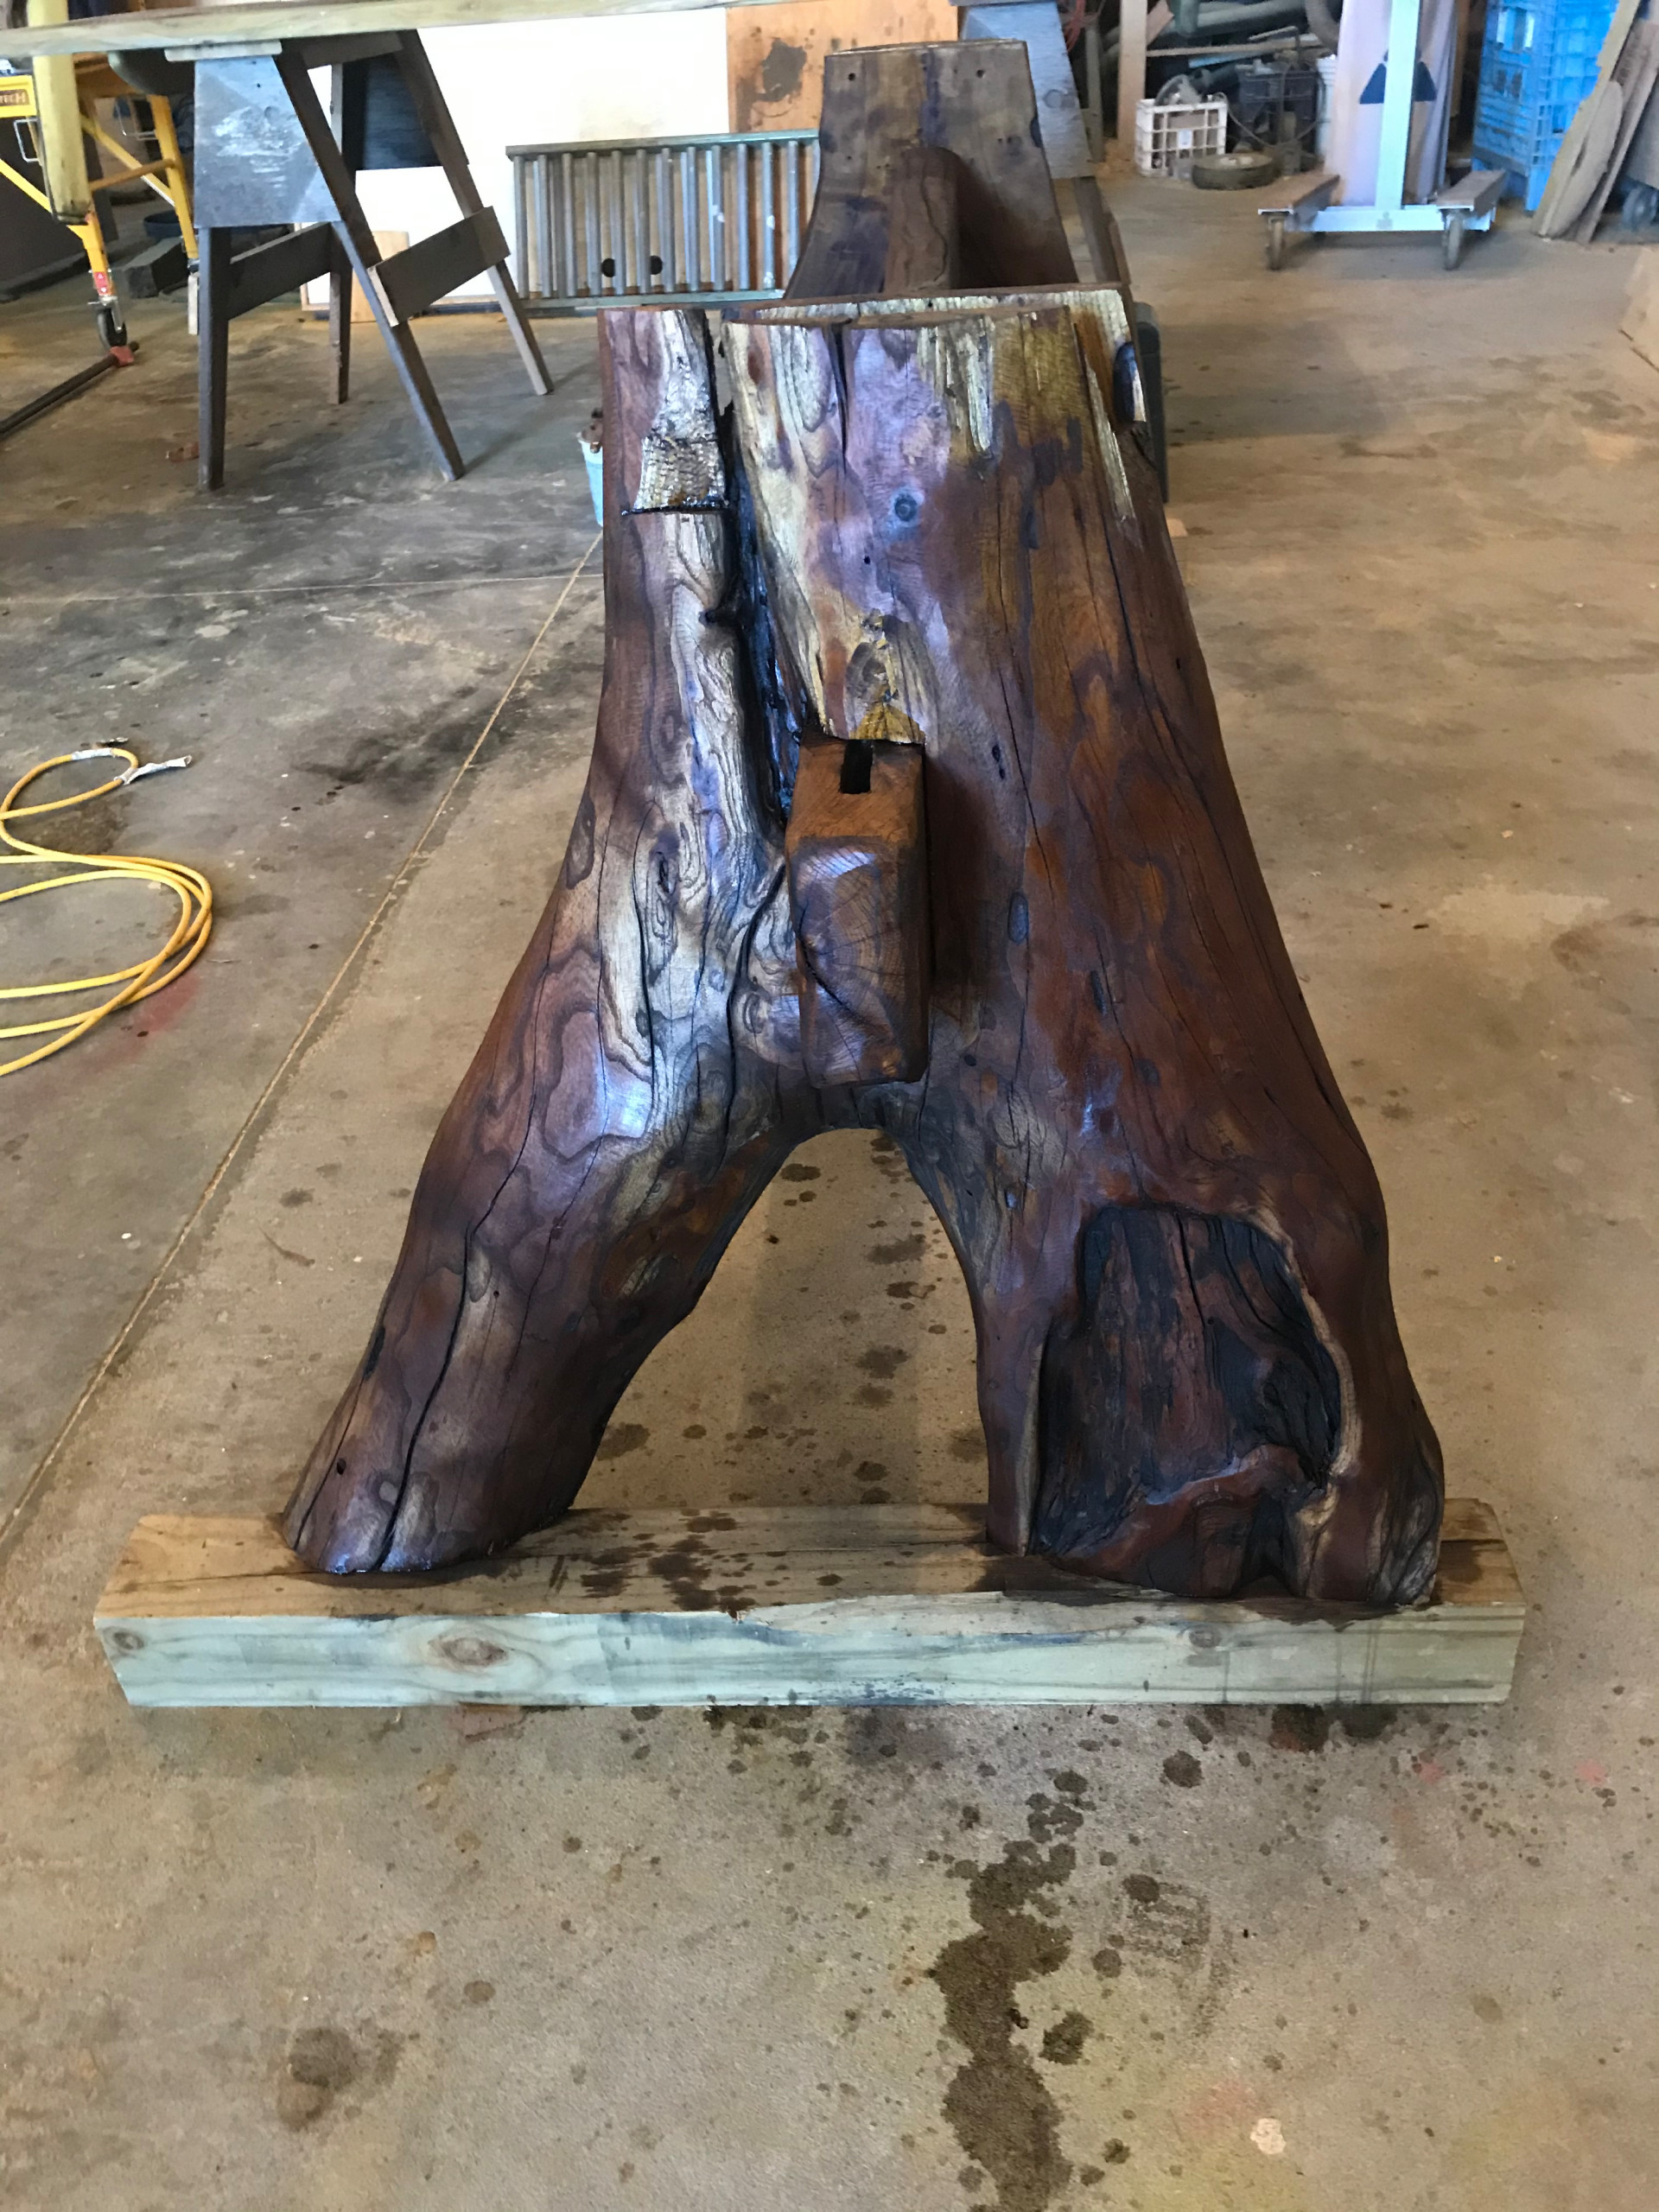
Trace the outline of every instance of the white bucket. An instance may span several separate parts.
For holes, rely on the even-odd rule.
[[[587,437],[578,432],[577,438],[583,454],[595,521],[602,530],[604,518],[603,495],[603,457],[602,446],[590,443]]]

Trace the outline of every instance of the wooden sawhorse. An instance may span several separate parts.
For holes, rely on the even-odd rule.
[[[195,206],[200,243],[200,484],[206,490],[223,486],[229,322],[242,313],[326,275],[330,281],[330,327],[337,403],[348,397],[353,276],[361,284],[414,410],[451,481],[465,467],[412,332],[412,317],[464,283],[486,272],[536,393],[546,396],[552,384],[507,267],[508,247],[496,218],[477,192],[463,148],[417,32],[251,41],[243,48],[168,48],[171,58],[194,62],[196,93]],[[455,225],[383,260],[355,190],[360,168],[442,166],[462,213]],[[233,229],[297,225],[289,234],[233,255]],[[334,69],[333,125],[310,79],[314,67]]]

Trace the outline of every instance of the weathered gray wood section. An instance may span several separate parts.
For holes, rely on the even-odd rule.
[[[139,1522],[98,1605],[95,1625],[123,1689],[137,1707],[385,1707],[461,1702],[538,1705],[1198,1702],[1494,1702],[1507,1695],[1525,1609],[1505,1544],[1489,1507],[1455,1500],[1447,1503],[1438,1581],[1427,1604],[1395,1611],[1323,1606],[1269,1595],[1198,1603],[1066,1574],[1046,1561],[995,1551],[980,1539],[982,1509],[972,1507],[753,1508],[632,1513],[582,1509],[488,1565],[415,1576],[334,1577],[306,1570],[283,1544],[274,1520],[152,1516]]]

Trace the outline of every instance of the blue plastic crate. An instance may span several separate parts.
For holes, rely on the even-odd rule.
[[[1505,170],[1510,180],[1505,193],[1522,194],[1528,212],[1535,210],[1560,143],[1576,111],[1596,82],[1600,49],[1612,18],[1617,0],[1491,0],[1486,22],[1473,141],[1476,166]]]

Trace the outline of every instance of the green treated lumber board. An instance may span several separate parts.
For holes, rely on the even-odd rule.
[[[428,1576],[328,1577],[305,1570],[283,1545],[274,1520],[149,1516],[137,1527],[95,1611],[97,1632],[129,1701],[142,1707],[391,1707],[428,1704],[961,1704],[1493,1702],[1507,1696],[1525,1610],[1506,1547],[1489,1507],[1450,1502],[1439,1579],[1429,1603],[1395,1612],[1321,1606],[1271,1595],[1204,1603],[1091,1581],[986,1546],[977,1509],[964,1506],[760,1507],[633,1513],[584,1508],[495,1561]]]

